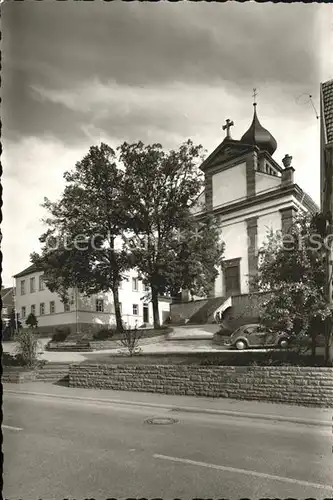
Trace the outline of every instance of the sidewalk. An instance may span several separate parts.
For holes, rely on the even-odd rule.
[[[55,385],[48,383],[31,382],[22,384],[3,384],[4,395],[8,393],[37,395],[45,397],[80,400],[89,402],[93,401],[112,404],[121,404],[170,409],[172,411],[224,415],[238,417],[259,419],[328,427],[332,428],[332,420],[333,410],[323,408],[311,408],[252,401],[243,401],[220,398],[216,399],[208,398],[199,398],[191,396],[179,396],[139,392],[91,389],[73,388]]]

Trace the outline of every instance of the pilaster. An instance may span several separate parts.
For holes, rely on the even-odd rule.
[[[297,210],[293,207],[289,207],[281,209],[280,208],[281,218],[281,226],[282,234],[286,234],[295,220],[297,214]]]
[[[248,264],[248,271],[249,289],[249,293],[255,290],[253,282],[254,278],[257,276],[258,270],[257,245],[258,217],[256,216],[246,219],[248,243],[247,242]]]

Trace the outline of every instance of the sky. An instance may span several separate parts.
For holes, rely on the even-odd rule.
[[[45,229],[40,220],[45,214],[41,207],[44,197],[57,200],[64,187],[63,173],[71,168],[87,153],[90,146],[104,141],[115,148],[124,141],[160,142],[166,149],[175,148],[189,138],[211,153],[224,137],[222,126],[227,118],[233,119],[232,137],[239,140],[252,122],[252,92],[257,87],[257,111],[261,124],[273,134],[279,146],[273,157],[279,164],[286,153],[292,155],[296,182],[319,204],[319,122],[308,96],[312,95],[313,103],[319,114],[319,83],[333,78],[333,6],[326,4],[281,4],[265,3],[155,2],[57,2],[53,0],[15,2],[9,1],[2,5],[2,159],[3,169],[2,284],[11,285],[13,276],[29,265],[29,254],[40,249],[38,238]]]

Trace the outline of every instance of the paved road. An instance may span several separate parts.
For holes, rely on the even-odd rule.
[[[324,498],[332,497],[332,436],[331,429],[290,423],[282,423],[190,413],[172,413],[163,409],[46,398],[40,396],[5,394],[3,430],[4,438],[4,499],[34,499],[93,498],[97,500],[109,498],[161,498],[165,499],[214,498],[238,499],[243,498]],[[180,421],[171,425],[150,425],[144,420],[153,417],[165,418],[174,417]]]

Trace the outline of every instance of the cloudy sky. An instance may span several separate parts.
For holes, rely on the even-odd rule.
[[[161,142],[165,148],[175,147],[190,137],[211,152],[223,139],[222,125],[227,117],[236,122],[231,135],[238,140],[252,121],[252,88],[258,88],[258,115],[263,126],[269,129],[278,141],[278,148],[274,157],[279,163],[286,153],[292,154],[297,183],[319,203],[319,123],[307,95],[311,94],[319,114],[319,82],[333,78],[333,6],[317,4],[198,3],[184,2],[174,3],[104,2],[83,2],[46,0],[39,2],[29,1],[9,2],[2,5],[3,61],[2,81],[3,89],[2,137],[3,151],[3,283],[12,284],[11,276],[29,265],[29,253],[39,249],[38,237],[44,229],[39,219],[44,215],[40,205],[45,197],[57,199],[63,188],[63,172],[71,168],[87,151],[90,145],[105,141],[114,147],[125,141]]]

